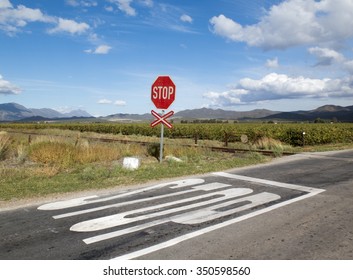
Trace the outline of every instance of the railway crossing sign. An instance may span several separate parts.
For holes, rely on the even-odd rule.
[[[174,114],[174,111],[170,111],[169,113],[160,116],[158,113],[153,110],[152,109],[151,114],[157,119],[151,123],[151,127],[154,127],[160,123],[166,125],[167,127],[171,129],[172,128],[172,124],[167,121],[166,119],[170,117]]]
[[[159,76],[152,85],[151,92],[151,99],[155,106],[159,109],[168,109],[175,99],[176,88],[175,85],[169,76]]]

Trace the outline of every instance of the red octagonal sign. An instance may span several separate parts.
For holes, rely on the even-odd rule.
[[[159,76],[156,80],[152,85],[151,92],[151,99],[155,106],[159,109],[168,109],[170,105],[174,102],[175,98],[176,87],[175,85],[169,76]]]

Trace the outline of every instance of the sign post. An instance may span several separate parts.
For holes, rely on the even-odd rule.
[[[163,109],[160,115],[152,109],[151,114],[157,119],[151,123],[151,127],[161,124],[160,149],[160,163],[162,163],[163,155],[164,125],[171,129],[173,125],[166,120],[166,119],[174,114],[173,110],[164,115],[166,109],[168,109],[170,105],[174,102],[176,89],[175,85],[169,76],[159,76],[156,80],[152,85],[151,90],[151,99],[154,104],[158,109]]]
[[[164,139],[164,125],[165,124],[161,123],[161,127],[160,140],[160,153],[159,160],[160,158],[160,163],[162,163],[163,157],[163,150],[164,146],[163,148],[164,143],[163,145]],[[162,110],[162,115],[164,114],[164,110]]]

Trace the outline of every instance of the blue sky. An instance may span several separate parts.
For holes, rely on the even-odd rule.
[[[329,104],[348,106],[353,105],[353,0],[192,0],[62,0],[50,1],[0,0],[0,103],[15,102],[30,108],[51,108],[64,112],[76,109],[82,109],[96,116],[103,116],[116,113],[146,113],[155,108],[150,99],[151,86],[158,75],[169,75],[176,85],[176,99],[170,109],[175,111],[205,107],[240,111],[264,108],[281,111],[306,110]]]

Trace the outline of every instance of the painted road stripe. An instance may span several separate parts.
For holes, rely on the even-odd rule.
[[[227,178],[245,181],[257,183],[267,185],[271,187],[271,186],[289,189],[296,190],[304,192],[321,192],[324,190],[315,188],[308,187],[292,184],[284,183],[268,180],[245,176],[233,174],[222,172],[211,173],[215,175]]]

